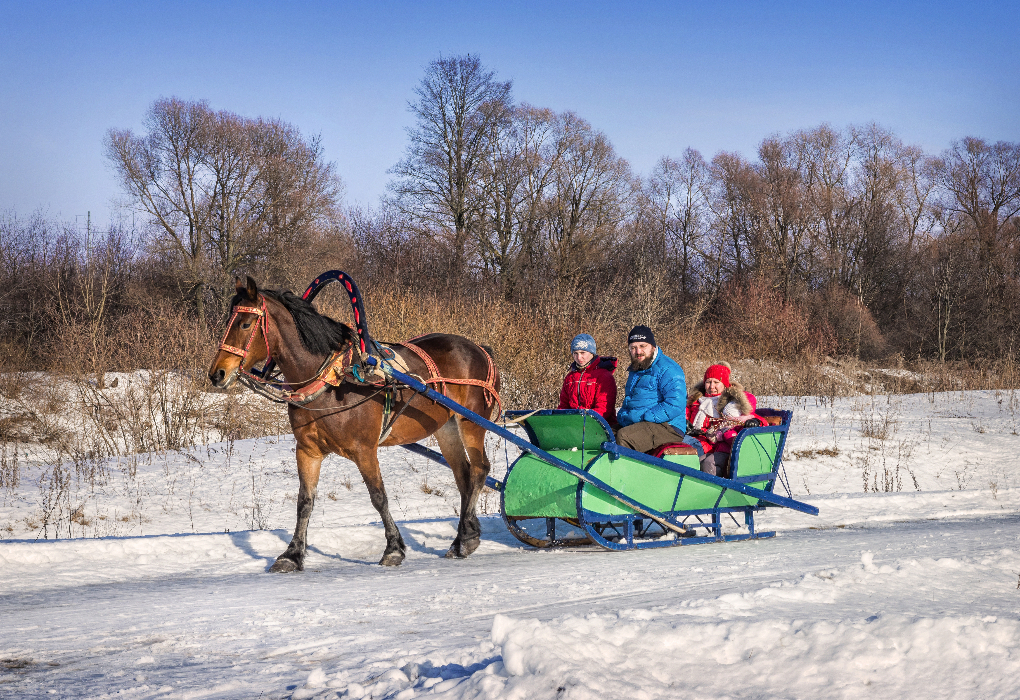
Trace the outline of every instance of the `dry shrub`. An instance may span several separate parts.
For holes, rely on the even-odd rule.
[[[6,396],[7,388],[9,383],[6,377],[8,373],[29,368],[31,364],[31,358],[29,350],[25,343],[13,338],[0,338],[0,358],[2,358],[2,374],[0,374],[0,396]]]
[[[30,375],[21,372],[13,371],[5,367],[4,371],[0,372],[0,399],[15,401],[19,399],[29,380]]]
[[[213,350],[218,339],[214,339],[188,312],[163,300],[146,307],[132,309],[113,330],[110,338],[117,348],[113,356],[115,368],[121,371],[133,369],[176,370],[200,371],[206,368],[211,360]]]
[[[49,351],[50,369],[69,375],[87,374],[97,378],[110,371],[130,371],[138,369],[165,370],[200,370],[211,360],[214,341],[188,312],[165,301],[154,300],[149,304],[132,308],[122,315],[108,320],[101,332],[93,335],[88,327],[75,324],[55,327],[52,332]]]
[[[874,360],[885,357],[889,352],[888,345],[882,335],[870,311],[855,297],[842,288],[831,284],[826,290],[806,295],[804,302],[811,319],[811,327],[831,330],[833,346],[827,353],[843,357],[855,357],[865,360]]]
[[[219,439],[238,440],[277,435],[290,432],[287,408],[272,403],[235,384],[227,393],[226,400],[218,403],[203,413],[203,429],[213,435],[220,435]]]
[[[744,285],[734,283],[729,285],[720,299],[715,314],[716,320],[710,331],[723,343],[732,356],[760,359],[773,358],[787,358],[800,356],[823,357],[835,351],[837,345],[835,332],[824,319],[812,325],[810,313],[792,301],[784,301],[779,291],[762,278],[758,278]]]
[[[709,365],[725,359],[734,366],[734,377],[758,395],[841,396],[875,393],[913,393],[968,388],[1004,388],[1009,375],[1010,364],[951,366],[927,362],[906,363],[901,356],[888,356],[883,367],[852,358],[830,359],[821,354],[836,347],[836,334],[823,323],[822,333],[814,329],[809,311],[795,304],[783,304],[772,290],[757,284],[731,295],[725,311],[735,323],[705,322],[700,311],[676,317],[654,328],[659,347],[683,366],[690,386],[698,382]],[[550,299],[530,305],[510,302],[498,296],[407,291],[382,286],[365,290],[370,331],[377,339],[397,342],[432,332],[446,332],[465,336],[493,348],[503,384],[501,394],[507,409],[553,407],[569,362],[569,340],[580,331],[595,336],[601,354],[620,358],[616,377],[621,396],[627,373],[626,333],[643,320],[624,299],[613,305],[613,313],[605,312],[604,297],[582,306],[571,297]],[[348,323],[353,322],[347,296],[336,286],[325,289],[316,302],[322,312]],[[860,318],[860,327],[868,328],[868,317]],[[880,336],[873,347],[881,347]]]

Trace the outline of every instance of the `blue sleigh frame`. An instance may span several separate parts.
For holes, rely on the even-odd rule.
[[[710,475],[688,466],[631,450],[617,444],[612,430],[601,416],[591,411],[570,410],[566,411],[508,412],[507,417],[561,413],[587,414],[587,418],[598,422],[609,438],[601,443],[595,457],[581,469],[541,448],[534,433],[524,421],[529,441],[484,418],[428,387],[418,380],[391,367],[384,361],[380,365],[384,372],[467,419],[502,437],[522,450],[522,455],[532,455],[549,465],[577,478],[578,523],[593,543],[610,550],[637,549],[772,537],[776,532],[757,532],[754,526],[754,513],[768,507],[784,507],[813,515],[819,514],[817,507],[771,492],[779,477],[782,454],[793,411],[771,411],[763,408],[758,413],[782,417],[782,425],[743,429],[734,442],[731,459],[732,464],[739,464],[739,453],[744,446],[753,444],[764,434],[780,434],[779,442],[771,471],[747,476],[736,475],[730,479]],[[692,510],[657,510],[627,495],[589,472],[593,464],[603,455],[612,460],[623,458],[673,472],[680,476],[676,494],[687,479],[720,487],[720,493],[712,507]],[[534,546],[571,545],[584,542],[576,538],[556,539],[555,518],[546,518],[548,539],[541,541],[523,531],[512,518],[506,515],[504,483],[487,476],[486,485],[501,492],[501,512],[509,530],[519,539]],[[581,497],[586,489],[593,489],[633,512],[607,517],[585,508]],[[724,535],[722,531],[722,515],[742,513],[749,533]],[[446,460],[437,452],[414,442],[402,447],[446,466]],[[757,500],[752,505],[727,506],[722,503],[729,490]],[[697,528],[707,529],[710,534],[697,537]],[[764,489],[748,485],[764,483]],[[662,532],[652,531],[654,523]],[[367,362],[379,364],[374,357]]]

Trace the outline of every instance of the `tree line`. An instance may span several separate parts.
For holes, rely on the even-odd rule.
[[[28,366],[41,366],[60,349],[53,327],[74,327],[78,344],[90,336],[95,347],[131,326],[139,339],[158,309],[178,315],[197,338],[216,334],[237,272],[248,272],[265,284],[301,289],[320,270],[338,266],[353,274],[365,289],[404,294],[430,304],[503,304],[539,333],[557,320],[576,326],[620,327],[639,322],[676,333],[701,334],[748,356],[786,358],[802,353],[881,359],[893,356],[972,361],[1016,356],[1020,305],[1020,144],[967,137],[932,155],[874,124],[837,129],[828,124],[764,138],[753,157],[723,151],[708,158],[693,148],[661,158],[643,178],[617,153],[608,137],[579,115],[514,101],[512,85],[469,55],[438,59],[429,65],[408,106],[414,118],[403,158],[393,166],[387,194],[374,209],[344,207],[341,177],[323,155],[321,143],[280,120],[252,119],[172,97],[152,103],[141,134],[112,128],[104,144],[137,225],[114,225],[100,234],[36,218],[0,217],[1,344]]]
[[[708,159],[695,149],[660,159],[646,178],[637,177],[605,136],[573,112],[557,112],[511,101],[511,86],[484,69],[476,56],[441,59],[432,64],[410,107],[417,118],[404,159],[396,166],[388,206],[400,214],[403,231],[441,244],[445,279],[461,280],[473,274],[514,300],[564,287],[578,294],[607,294],[626,304],[629,296],[659,296],[662,302],[645,303],[649,324],[693,317],[722,322],[739,334],[741,309],[795,312],[807,326],[804,342],[826,352],[876,357],[888,352],[952,359],[1009,354],[1016,349],[1020,290],[1020,144],[964,138],[936,156],[904,143],[890,131],[874,124],[837,129],[827,125],[764,138],[754,159],[723,151]]]

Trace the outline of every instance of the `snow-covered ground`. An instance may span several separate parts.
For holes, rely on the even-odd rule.
[[[506,533],[494,494],[483,503],[483,544],[471,558],[459,562],[441,558],[455,534],[456,489],[446,469],[397,448],[380,451],[391,506],[410,549],[406,562],[396,570],[378,566],[385,539],[354,465],[336,457],[326,460],[310,534],[311,548],[304,573],[270,576],[267,569],[289,540],[294,518],[296,482],[291,436],[217,443],[187,451],[129,456],[69,473],[71,482],[59,485],[31,451],[21,456],[21,485],[0,495],[0,697],[165,698],[809,698],[1019,698],[1020,689],[1020,424],[1017,397],[1000,391],[945,394],[821,399],[763,398],[760,404],[796,410],[784,465],[794,496],[820,507],[818,518],[772,508],[759,516],[759,528],[779,531],[775,539],[615,554],[592,549],[537,551],[526,548]],[[494,477],[505,471],[504,445],[491,441]]]

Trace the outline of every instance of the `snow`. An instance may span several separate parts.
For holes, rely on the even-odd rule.
[[[23,456],[21,486],[0,492],[0,697],[165,698],[1020,698],[1020,498],[1017,396],[992,391],[839,398],[763,398],[761,404],[796,411],[784,465],[794,497],[818,506],[819,517],[773,508],[759,515],[758,528],[778,531],[774,539],[627,552],[587,549],[529,550],[506,532],[492,493],[482,503],[483,544],[467,561],[441,558],[455,535],[457,496],[449,470],[397,448],[379,451],[391,505],[409,548],[407,561],[395,570],[376,565],[385,545],[382,527],[353,464],[332,456],[324,462],[305,572],[281,576],[266,571],[289,540],[294,518],[296,481],[291,436],[214,443],[189,450],[124,456],[103,463],[94,484],[76,474],[60,502],[54,502],[46,465],[36,453]],[[489,449],[497,479],[505,469],[504,445],[491,439]]]

